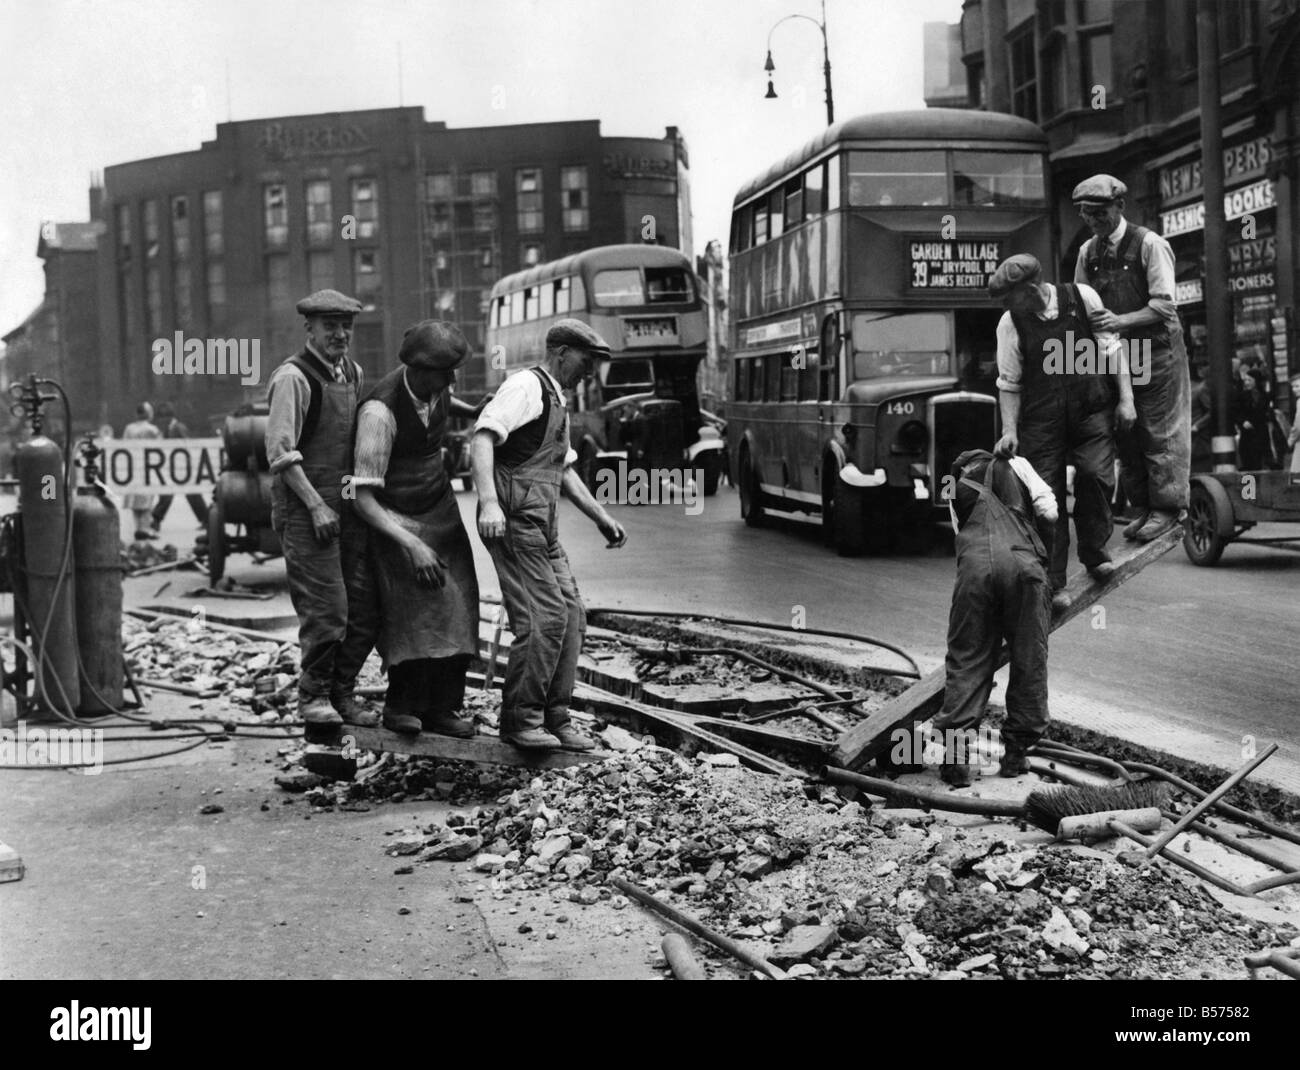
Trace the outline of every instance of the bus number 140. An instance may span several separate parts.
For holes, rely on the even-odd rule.
[[[886,415],[910,415],[914,413],[914,401],[895,401],[887,404],[885,411]]]

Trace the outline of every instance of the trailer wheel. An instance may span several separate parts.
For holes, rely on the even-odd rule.
[[[765,516],[762,495],[757,474],[753,467],[748,448],[742,448],[739,466],[739,494],[741,515],[748,526],[757,527],[763,525]]]
[[[1219,533],[1225,525],[1221,522],[1227,518],[1230,526],[1231,518],[1219,515],[1225,508],[1230,509],[1221,487],[1217,496],[1202,483],[1194,483],[1191,489],[1183,542],[1185,551],[1190,561],[1195,565],[1205,567],[1213,566],[1220,558],[1229,540]]]
[[[226,551],[224,510],[219,497],[214,496],[214,500],[209,510],[207,522],[207,543],[208,565],[210,586],[215,587],[224,574]]]

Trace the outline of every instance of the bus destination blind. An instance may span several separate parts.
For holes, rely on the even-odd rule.
[[[1002,257],[1001,241],[968,241],[946,240],[940,241],[914,238],[909,240],[910,260],[909,288],[916,290],[958,289],[965,290],[984,290]]]

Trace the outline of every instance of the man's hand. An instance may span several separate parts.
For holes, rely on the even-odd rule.
[[[316,538],[322,545],[327,544],[339,535],[340,529],[339,515],[323,501],[310,509],[310,515]]]
[[[447,566],[445,562],[435,551],[419,540],[415,540],[407,548],[407,554],[415,574],[417,582],[423,586],[441,588],[445,585]]]
[[[1007,459],[1015,455],[1018,449],[1018,438],[1015,431],[1007,431],[1000,437],[993,450],[994,455],[1000,458]]]
[[[481,537],[485,540],[495,539],[503,537],[505,532],[505,515],[498,502],[480,503],[478,519],[478,530]]]
[[[1091,328],[1095,331],[1109,331],[1116,332],[1122,330],[1122,325],[1118,316],[1110,310],[1103,309],[1098,311],[1091,312],[1088,317]]]
[[[607,540],[607,548],[621,548],[626,542],[628,537],[624,528],[606,512],[597,521],[598,528]]]
[[[1135,405],[1131,399],[1122,399],[1119,403],[1116,410],[1116,416],[1119,429],[1129,432],[1136,423],[1137,417]]]
[[[1295,445],[1297,441],[1300,441],[1300,420],[1293,426],[1288,434],[1288,445]]]

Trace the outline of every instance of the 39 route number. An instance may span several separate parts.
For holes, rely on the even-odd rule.
[[[885,410],[885,415],[912,415],[916,409],[913,401],[895,401],[887,403]]]

